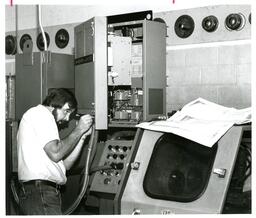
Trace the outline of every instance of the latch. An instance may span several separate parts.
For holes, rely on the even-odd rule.
[[[91,36],[94,36],[95,32],[94,22],[92,20],[91,25],[91,27],[92,31]]]
[[[225,178],[226,172],[228,170],[221,168],[215,168],[213,171],[213,173],[218,175],[219,178]]]
[[[141,214],[141,210],[137,208],[134,208],[132,214],[133,215],[140,215]]]

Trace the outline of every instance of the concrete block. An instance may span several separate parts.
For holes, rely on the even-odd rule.
[[[231,45],[233,46],[219,46],[218,51],[218,63],[219,65],[228,64],[236,64],[236,58],[234,57],[236,57],[235,53],[236,55],[236,50],[237,50],[235,45]]]
[[[27,16],[25,16],[18,20],[18,26],[21,26],[23,30],[24,29],[30,29],[31,27],[33,28],[37,26],[37,22],[38,22],[35,16],[31,15]]]
[[[6,32],[8,32],[14,30],[15,30],[15,20],[13,19],[8,19],[10,20],[5,20],[5,28]],[[6,35],[8,35],[7,33]]]
[[[202,67],[201,70],[201,76],[202,74],[201,80],[202,84],[236,84],[236,78],[235,65],[217,65],[219,66],[214,66]]]
[[[180,87],[167,87],[166,90],[166,99],[167,105],[176,105],[181,103],[180,96]]]
[[[38,18],[37,17],[37,6],[35,5],[18,5],[18,15],[19,17],[34,16],[34,19]],[[43,10],[44,6],[41,6],[41,13],[44,9]],[[49,14],[48,15],[49,17]]]
[[[5,20],[9,20],[13,19],[14,21],[15,17],[15,5],[14,7],[9,5],[5,5]]]
[[[238,85],[247,84],[251,84],[251,64],[240,64],[242,65],[237,65],[236,67],[237,79],[237,83]]]
[[[169,86],[178,86],[196,84],[200,84],[200,80],[201,76],[200,67],[170,67],[172,68],[168,68],[167,73],[168,73],[167,76],[168,76],[167,83]]]
[[[181,67],[185,66],[185,56],[186,52],[183,50],[169,50],[167,53],[166,60],[167,64],[167,68],[170,67],[176,67],[181,66]]]
[[[242,85],[240,86],[229,86],[219,87],[218,90],[218,100],[219,104],[220,104],[227,107],[234,107],[238,109],[246,108],[247,107],[251,107],[251,86],[249,85]]]
[[[251,63],[251,45],[247,44],[242,44],[244,45],[238,45],[224,46],[220,46],[218,49],[218,63],[221,64],[238,64]]]
[[[182,107],[186,104],[200,97],[210,101],[217,102],[217,88],[214,86],[202,86],[192,85],[190,86],[172,87],[168,87],[167,90],[167,101],[169,105],[182,105]]]
[[[194,48],[187,50],[186,55],[186,66],[209,66],[216,65],[218,62],[218,49],[215,47],[212,47],[208,48]]]
[[[251,63],[251,46],[250,44],[247,44],[243,45],[237,45],[236,52],[236,64],[244,64]]]

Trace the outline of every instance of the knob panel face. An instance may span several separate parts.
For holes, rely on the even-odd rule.
[[[31,36],[28,34],[23,34],[21,38],[19,43],[20,47],[20,48],[23,52],[24,44],[27,40],[32,40]]]
[[[188,15],[182,15],[176,20],[175,25],[175,32],[178,37],[182,38],[186,38],[190,36],[193,33],[194,29],[195,26],[194,21],[192,17]]]
[[[69,34],[67,30],[65,29],[61,29],[59,30],[58,30],[55,36],[55,42],[58,48],[62,48],[61,49],[66,47],[68,45],[69,41]]]
[[[226,17],[225,24],[225,25],[227,29],[232,31],[233,30],[240,30],[244,27],[245,21],[245,20],[242,14],[230,14]]]
[[[42,33],[40,33],[37,37],[37,46],[40,51],[43,51],[44,49],[44,42]],[[50,38],[47,32],[45,32],[45,35],[47,43],[47,49],[49,46],[50,42]]]
[[[16,54],[17,50],[17,48],[16,37],[12,35],[7,35],[5,38],[5,53],[8,55],[12,55]]]
[[[203,29],[207,31],[208,32],[214,32],[218,27],[219,22],[218,21],[217,17],[216,17],[212,15],[205,17],[202,22],[202,25]]]

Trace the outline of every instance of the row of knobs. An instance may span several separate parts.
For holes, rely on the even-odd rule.
[[[131,146],[127,147],[128,146],[122,146],[114,145],[116,146],[112,145],[109,145],[108,148],[108,150],[113,152],[116,153],[114,152],[118,152],[122,153],[127,151],[128,149],[131,150]]]

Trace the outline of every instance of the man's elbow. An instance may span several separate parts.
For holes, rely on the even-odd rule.
[[[55,154],[50,157],[50,158],[53,162],[57,163],[63,159],[57,154]]]
[[[56,163],[57,163],[62,159],[58,153],[56,152],[57,153],[51,152],[46,152],[46,153],[50,160]]]
[[[56,163],[63,159],[63,156],[60,151],[60,144],[59,144],[60,142],[56,140],[52,141],[46,144],[44,148],[45,153],[46,153],[50,160],[51,160]]]

